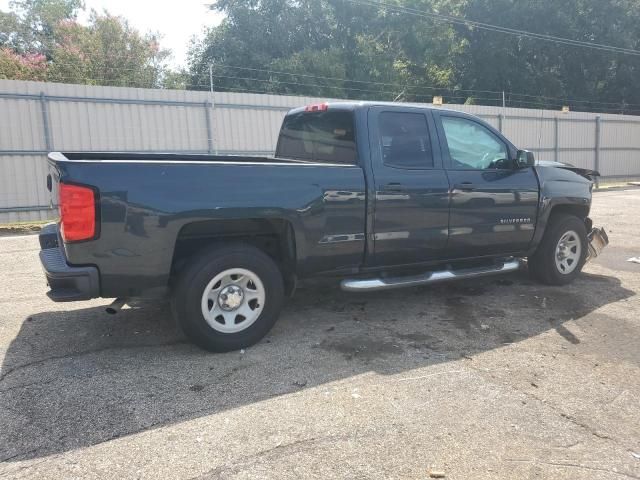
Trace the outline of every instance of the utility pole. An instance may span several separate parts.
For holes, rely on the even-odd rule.
[[[210,133],[210,145],[213,146],[215,155],[218,155],[218,151],[217,142],[214,141],[214,120],[215,98],[214,93],[213,70],[213,65],[209,64],[210,93],[211,98],[209,103],[211,108],[211,120],[210,120],[207,112],[207,121],[209,125],[208,130]]]

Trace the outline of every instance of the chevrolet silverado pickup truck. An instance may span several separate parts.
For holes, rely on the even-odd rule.
[[[42,230],[40,256],[50,288],[48,295],[53,301],[75,301],[99,297],[116,298],[113,309],[134,298],[169,296],[175,317],[190,340],[211,351],[228,351],[250,346],[266,335],[278,317],[285,298],[293,293],[299,280],[317,276],[340,277],[344,291],[367,292],[514,271],[525,262],[533,277],[549,285],[564,285],[575,279],[588,259],[597,255],[608,242],[604,229],[594,229],[589,216],[594,172],[557,164],[550,166],[536,164],[531,152],[519,150],[496,129],[474,116],[444,109],[393,103],[335,102],[293,109],[284,118],[274,157],[117,153],[50,153],[48,187],[56,195],[61,219]]]

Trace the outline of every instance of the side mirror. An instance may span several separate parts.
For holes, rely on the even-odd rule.
[[[535,157],[533,152],[525,150],[519,150],[517,153],[516,161],[518,168],[525,168],[530,167],[535,165]]]

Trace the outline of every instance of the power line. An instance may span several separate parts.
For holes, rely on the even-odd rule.
[[[453,87],[419,86],[414,86],[403,84],[380,82],[348,79],[335,77],[285,72],[259,68],[243,67],[223,64],[219,64],[214,67],[240,70],[262,72],[270,74],[305,77],[333,81],[340,81],[372,85],[390,86],[403,89],[428,90],[432,91],[436,93],[447,92],[484,93],[502,95],[503,91],[478,90],[470,89],[461,89]],[[567,103],[588,103],[596,105],[627,106],[640,106],[640,104],[632,104],[621,102],[607,102],[595,101],[586,99],[582,100],[565,97],[552,97],[541,95],[519,93],[508,91],[503,92],[509,96],[519,96],[537,99],[554,100]],[[195,75],[198,76],[205,77],[205,74]]]
[[[397,91],[363,89],[340,86],[304,83],[283,81],[271,79],[261,79],[250,77],[229,76],[213,74],[211,75],[215,78],[221,78],[246,81],[253,81],[267,83],[273,83],[285,85],[332,89],[373,93],[382,94],[397,95]],[[466,99],[469,97],[463,96],[447,96],[451,99]],[[428,98],[428,95],[417,94],[413,94],[414,96],[419,97]],[[479,100],[492,100],[497,101],[497,99],[491,98],[475,98]]]
[[[450,91],[476,93],[487,93],[502,94],[502,91],[476,90],[452,88],[446,87],[424,86],[415,86],[392,83],[346,79],[348,78],[330,77],[307,74],[284,72],[265,69],[235,66],[221,64],[213,66],[216,67],[261,72],[281,75],[296,76],[319,79],[334,81],[342,81],[352,83],[359,83],[373,85],[390,86],[400,88],[404,88],[427,89],[437,91]]]
[[[444,15],[431,12],[426,12],[411,8],[396,5],[392,5],[376,0],[345,0],[351,3],[377,7],[382,7],[394,11],[424,18],[428,18],[435,19],[461,25],[472,26],[480,29],[522,37],[526,37],[550,42],[611,52],[640,56],[640,50],[633,49],[583,41],[532,32],[475,21],[459,17]]]

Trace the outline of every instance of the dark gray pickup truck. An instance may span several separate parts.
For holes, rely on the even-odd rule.
[[[594,229],[589,216],[594,172],[565,166],[536,165],[532,153],[519,150],[491,126],[470,115],[438,108],[385,103],[328,103],[291,110],[284,119],[275,157],[108,153],[50,153],[48,186],[59,202],[60,222],[46,227],[40,236],[42,261],[53,301],[69,301],[119,297],[112,309],[133,298],[160,296],[171,297],[175,316],[190,339],[213,352],[243,348],[260,340],[276,321],[286,296],[292,294],[299,279],[322,275],[342,276],[342,288],[348,291],[373,291],[513,271],[525,260],[533,277],[547,284],[562,285],[574,280],[588,259],[597,255],[608,242],[603,229]]]

